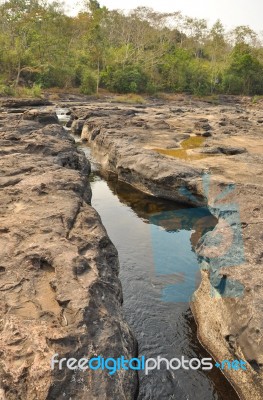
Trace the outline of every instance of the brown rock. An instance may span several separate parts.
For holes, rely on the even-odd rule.
[[[88,178],[90,168],[83,154],[78,151],[68,133],[60,125],[48,125],[44,127],[39,124],[39,115],[33,112],[26,114],[34,119],[19,121],[7,119],[4,126],[0,128],[0,141],[4,154],[0,160],[0,219],[0,355],[0,397],[10,400],[74,399],[133,399],[136,391],[137,379],[134,373],[115,372],[114,379],[105,371],[72,371],[65,368],[51,370],[50,359],[56,352],[62,357],[92,357],[97,354],[105,357],[125,355],[128,359],[136,354],[136,343],[130,330],[123,318],[121,310],[122,294],[120,282],[117,276],[119,267],[116,249],[110,241],[97,213],[90,205],[91,193]]]
[[[25,107],[30,108],[39,106],[43,106],[52,105],[52,103],[46,99],[43,99],[40,98],[36,99],[2,99],[0,103],[2,107],[11,108],[16,108]]]
[[[41,110],[33,109],[24,112],[23,117],[24,120],[33,120],[45,125],[50,124],[58,124],[59,122],[58,118],[55,112],[48,110]]]
[[[235,247],[227,268],[217,262],[208,264],[202,274],[202,281],[191,306],[198,325],[198,335],[205,348],[219,361],[238,358],[247,361],[247,372],[226,370],[224,372],[243,400],[255,399],[261,400],[263,395],[263,345],[262,341],[263,323],[262,300],[263,296],[262,263],[262,213],[263,191],[262,171],[263,155],[262,128],[257,124],[261,114],[260,106],[255,105],[251,111],[249,102],[242,104],[243,108],[236,108],[236,103],[242,103],[242,99],[222,97],[229,107],[223,109],[225,121],[222,121],[222,105],[204,106],[192,103],[193,109],[184,112],[183,116],[171,114],[167,121],[169,128],[154,129],[153,125],[147,130],[139,126],[135,127],[130,118],[116,115],[110,105],[104,104],[89,105],[91,110],[105,108],[110,112],[110,116],[106,118],[93,117],[83,126],[82,137],[89,142],[94,154],[101,163],[102,167],[115,172],[119,179],[127,182],[145,192],[157,196],[189,203],[189,192],[196,196],[196,204],[208,204],[219,220],[217,228],[225,246],[231,245],[231,230],[242,229],[242,243],[244,254],[244,262],[234,263],[238,257],[239,247]],[[198,118],[197,128],[201,130],[212,125],[216,134],[206,140],[209,147],[203,151],[209,151],[210,155],[200,155],[195,149],[191,149],[192,158],[183,161],[179,156],[174,158],[159,155],[155,149],[167,149],[173,144],[176,132],[186,132]],[[157,106],[145,107],[143,118],[147,121],[153,121],[157,112],[166,115],[171,104]],[[226,209],[221,213],[214,204],[217,197],[228,184],[235,185],[235,189],[224,199]],[[210,172],[212,177],[208,194],[202,189],[201,178],[203,171]],[[200,244],[204,249],[217,248],[216,244],[211,241],[211,236],[207,235]],[[234,219],[230,221],[234,214],[231,204],[237,204],[239,212],[240,224]],[[221,130],[219,121],[225,122],[233,128],[227,130],[227,137]],[[223,224],[224,214],[229,216],[229,226]],[[97,129],[101,132],[94,138],[93,134]],[[239,296],[228,296],[238,290]],[[245,115],[237,118],[236,113]],[[211,290],[217,295],[211,296]]]

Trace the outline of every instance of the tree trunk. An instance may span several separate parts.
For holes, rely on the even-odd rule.
[[[14,85],[16,89],[17,87],[18,86],[21,72],[21,61],[19,60],[18,66],[17,77],[16,75],[15,85]]]
[[[98,96],[99,88],[100,72],[100,62],[98,59],[97,66],[97,82],[96,89],[96,93]]]

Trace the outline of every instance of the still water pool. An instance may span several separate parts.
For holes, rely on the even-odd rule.
[[[91,185],[92,191],[92,205],[98,211],[109,236],[118,250],[120,263],[120,277],[122,284],[124,297],[123,312],[137,339],[139,347],[139,356],[143,355],[147,358],[161,356],[168,359],[185,357],[189,359],[194,358],[210,357],[199,344],[196,334],[196,326],[189,307],[189,300],[199,281],[199,269],[194,247],[202,233],[213,228],[217,221],[205,210],[190,209],[169,201],[154,198],[138,191],[126,184],[117,181],[114,175],[102,175],[98,166],[92,158],[90,150],[87,146],[80,146],[92,163]],[[151,371],[147,377],[143,372],[139,372],[140,387],[138,400],[167,400],[171,399],[186,400],[237,400],[238,397],[230,385],[219,371],[214,369],[209,371],[179,369],[175,371]]]
[[[199,359],[210,356],[200,345],[197,339],[196,325],[189,307],[189,301],[200,280],[199,267],[194,248],[203,233],[215,227],[216,221],[206,209],[191,209],[166,200],[158,199],[145,194],[124,183],[118,182],[114,175],[101,173],[99,166],[93,158],[89,147],[81,144],[78,136],[74,138],[91,163],[92,172],[90,177],[92,193],[92,204],[99,214],[110,238],[118,250],[120,263],[120,277],[122,284],[124,300],[123,307],[124,316],[132,329],[138,341],[138,355],[147,358],[155,358],[159,356],[169,359],[182,357]],[[139,372],[139,387],[138,400],[238,400],[238,396],[222,374],[215,368],[209,371],[180,369],[175,371],[165,369],[152,371],[146,376],[143,372]],[[58,109],[57,113],[63,125],[69,119],[65,109]]]

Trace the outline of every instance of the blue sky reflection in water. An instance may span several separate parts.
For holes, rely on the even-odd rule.
[[[188,302],[196,288],[199,267],[195,253],[191,250],[191,231],[183,230],[176,232],[169,232],[163,231],[163,228],[154,225],[151,226],[153,247],[154,262],[156,277],[161,281],[166,279],[167,282],[161,293],[161,299],[166,302]],[[168,282],[168,277],[176,283],[170,284]]]
[[[166,302],[189,302],[198,285],[199,281],[200,271],[196,253],[194,251],[193,246],[197,243],[198,239],[208,231],[213,229],[215,225],[215,220],[206,208],[198,207],[200,208],[183,208],[171,211],[167,211],[159,213],[150,217],[152,245],[156,275],[161,278],[169,275],[171,278],[171,282],[167,284],[162,290],[162,300]],[[173,281],[172,277],[176,279],[174,284]]]
[[[120,278],[122,283],[124,298],[123,310],[126,318],[137,338],[139,346],[139,354],[148,357],[154,357],[161,356],[169,359],[184,356],[190,358],[199,358],[208,356],[200,346],[196,338],[196,328],[187,302],[164,301],[163,296],[165,292],[174,294],[179,280],[183,278],[182,273],[186,272],[188,290],[189,294],[195,284],[198,274],[198,267],[196,257],[192,249],[205,225],[212,227],[205,218],[193,218],[187,209],[168,201],[153,198],[133,189],[128,185],[120,183],[110,177],[107,181],[99,177],[93,167],[94,172],[91,184],[93,194],[92,205],[98,211],[110,237],[118,250],[120,262]],[[144,373],[139,372],[140,386],[139,400],[179,399],[184,400],[224,400],[230,396],[232,400],[238,399],[232,388],[218,371],[189,371],[181,369],[176,371],[151,371],[147,377]],[[157,265],[170,267],[164,275]],[[177,256],[177,264],[172,263],[175,252]],[[153,247],[155,240],[159,243],[153,252]],[[169,212],[173,214],[173,221],[169,217]],[[152,223],[155,217],[156,225]]]

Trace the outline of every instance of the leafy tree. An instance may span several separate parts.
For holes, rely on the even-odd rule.
[[[205,20],[183,16],[180,12],[168,13],[161,13],[146,7],[139,7],[127,14],[117,10],[111,11],[105,7],[101,7],[97,0],[85,0],[84,10],[74,17],[67,16],[60,1],[52,2],[45,0],[0,0],[0,90],[4,93],[15,93],[15,88],[19,85],[33,87],[79,87],[82,92],[89,93],[98,92],[100,86],[110,90],[122,92],[152,92],[159,90],[174,92],[184,91],[201,95],[215,92],[223,92],[239,94],[262,94],[263,46],[257,34],[247,26],[238,26],[228,34],[219,20],[209,30]]]
[[[107,47],[107,36],[103,29],[103,21],[106,16],[108,11],[106,7],[101,7],[97,0],[89,0],[86,5],[88,12],[90,16],[89,25],[86,36],[86,44],[90,59],[90,64],[93,69],[96,69],[96,92],[98,93],[100,78],[100,72],[103,66],[104,62],[105,55]]]
[[[245,26],[244,25],[240,26],[237,26],[231,33],[231,35],[233,39],[235,44],[240,44],[244,43],[252,45],[255,43],[257,35],[256,34],[249,26]]]
[[[245,95],[263,94],[263,65],[259,61],[253,54],[250,47],[244,43],[236,44],[231,57],[231,62],[229,67],[226,71],[224,77],[224,88],[227,92],[235,94],[247,94]]]

